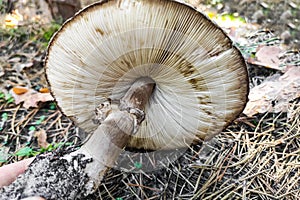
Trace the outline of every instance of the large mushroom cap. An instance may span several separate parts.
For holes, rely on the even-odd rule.
[[[65,115],[72,117],[77,124],[87,132],[91,132],[96,129],[98,125],[93,123],[95,107],[109,99],[115,102],[122,98],[133,82],[140,77],[150,77],[156,82],[156,87],[145,109],[146,117],[139,130],[129,143],[130,147],[147,149],[174,148],[185,146],[198,138],[205,139],[210,138],[219,132],[241,113],[247,100],[248,90],[248,80],[246,66],[240,53],[222,30],[201,13],[186,5],[175,1],[159,0],[121,0],[117,1],[105,1],[94,4],[84,9],[70,20],[66,22],[53,38],[50,44],[46,61],[46,73],[53,93],[59,106]]]

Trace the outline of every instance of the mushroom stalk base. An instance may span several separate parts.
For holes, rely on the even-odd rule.
[[[128,141],[130,136],[134,129],[134,121],[136,120],[134,116],[125,111],[113,111],[96,130],[85,144],[78,150],[72,153],[71,156],[78,154],[83,154],[87,157],[93,159],[93,162],[88,163],[85,169],[86,172],[93,182],[94,186],[92,187],[97,187],[100,183],[106,171],[111,167],[112,167]]]
[[[62,156],[60,152],[55,151],[45,155],[38,156],[31,164],[24,174],[19,177],[11,184],[0,189],[0,200],[20,199],[33,196],[41,196],[48,200],[61,199],[68,200],[81,199],[94,191],[101,182],[107,170],[114,166],[115,162],[130,138],[136,131],[144,118],[144,114],[143,110],[148,100],[152,93],[155,83],[149,78],[141,78],[135,82],[122,99],[118,109],[111,111],[84,145],[78,150],[69,154]]]
[[[106,118],[96,130],[85,144],[77,151],[73,154],[83,154],[88,157],[92,157],[94,161],[86,165],[85,170],[93,182],[93,187],[96,188],[101,182],[106,171],[110,168],[114,166],[117,159],[131,137],[138,129],[145,116],[144,111],[145,106],[153,91],[155,84],[151,78],[143,77],[134,82],[128,91],[120,101],[119,109],[111,111]]]

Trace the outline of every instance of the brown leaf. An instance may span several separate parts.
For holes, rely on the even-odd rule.
[[[29,89],[26,93],[20,95],[14,92],[14,90],[11,90],[10,92],[14,98],[15,99],[15,103],[18,104],[24,101],[23,106],[24,107],[27,109],[31,107],[38,107],[38,103],[41,102],[53,101],[54,100],[50,93],[41,93],[34,90],[33,89]]]
[[[259,46],[255,55],[255,60],[254,58],[250,58],[249,57],[248,62],[252,64],[259,65],[266,67],[266,68],[270,68],[278,70],[284,70],[284,67],[280,67],[281,62],[279,58],[280,56],[283,52],[279,46]]]
[[[42,93],[50,93],[50,92],[48,88],[40,88],[39,92]]]
[[[20,95],[24,94],[24,93],[28,92],[28,89],[25,87],[15,87],[12,89],[15,94]]]
[[[272,76],[267,79],[261,84],[251,89],[249,95],[249,101],[246,106],[243,112],[245,114],[248,116],[252,116],[258,113],[273,112],[277,113],[282,111],[286,112],[288,108],[288,102],[296,98],[300,97],[300,67],[288,67],[286,72],[281,76],[277,74]]]
[[[40,131],[36,131],[34,136],[37,137],[38,146],[43,148],[47,148],[49,145],[50,144],[46,141],[47,139],[47,135],[45,130],[41,129]]]

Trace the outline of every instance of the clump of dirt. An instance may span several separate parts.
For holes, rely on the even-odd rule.
[[[16,181],[9,185],[0,189],[0,200],[6,200],[19,199],[34,196],[39,196],[48,200],[63,199],[68,200],[81,199],[89,193],[88,189],[89,181],[88,175],[84,171],[86,164],[92,162],[92,160],[83,156],[85,155],[79,154],[68,159],[61,157],[63,150],[59,150],[54,152],[38,156],[29,167],[26,172],[18,177]],[[63,152],[67,154],[71,152]]]

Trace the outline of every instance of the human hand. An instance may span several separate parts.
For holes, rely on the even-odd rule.
[[[28,158],[30,159],[25,159],[21,161],[14,163],[10,164],[0,167],[0,188],[4,186],[6,186],[10,184],[21,174],[25,172],[29,165],[34,159],[35,158]],[[31,197],[27,198],[22,200],[44,200],[44,198],[38,197]]]
[[[0,188],[4,186],[6,186],[13,182],[19,175],[25,172],[29,165],[33,160],[35,158],[28,158],[30,159],[25,159],[21,161],[14,163],[2,166],[1,168],[0,166]]]

